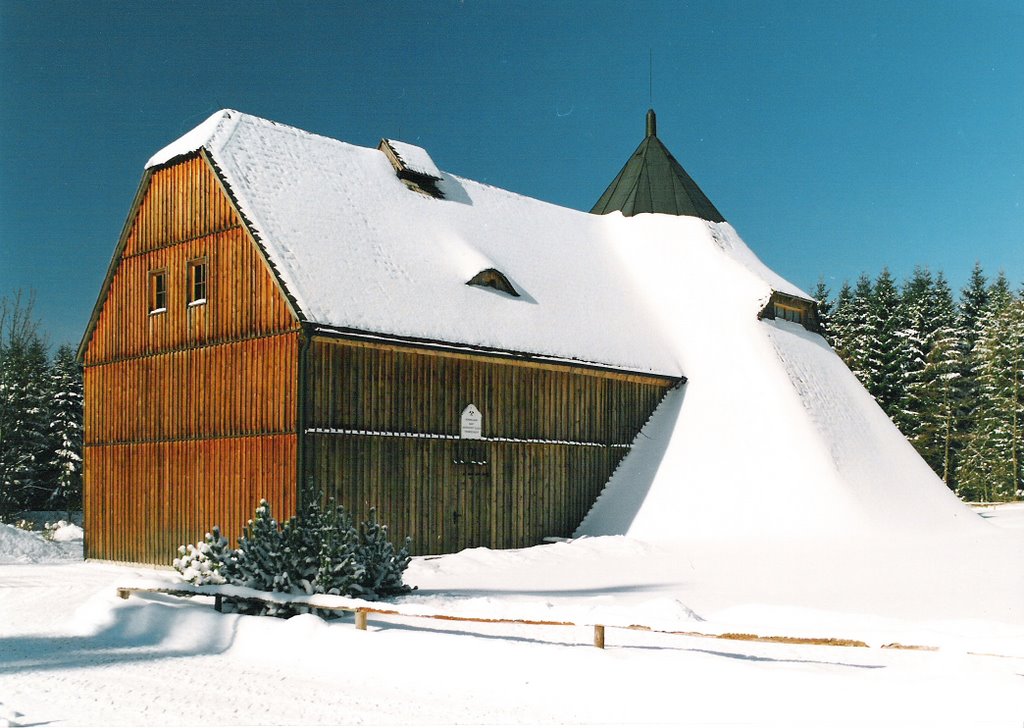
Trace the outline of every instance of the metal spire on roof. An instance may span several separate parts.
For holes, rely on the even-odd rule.
[[[724,222],[724,218],[698,186],[657,137],[656,115],[653,109],[648,109],[646,117],[646,137],[591,210],[594,214],[606,214],[617,210],[627,217],[641,213],[657,213],[692,216],[714,222]]]

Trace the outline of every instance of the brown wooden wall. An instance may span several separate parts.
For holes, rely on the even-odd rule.
[[[411,536],[418,553],[437,553],[477,545],[498,548],[520,547],[538,543],[546,536],[568,536],[578,526],[637,433],[673,382],[665,379],[625,375],[485,357],[315,339],[308,352],[305,391],[305,473],[360,517],[373,505],[397,538]],[[482,411],[484,441],[459,440],[460,413],[471,402]]]
[[[219,438],[87,446],[84,469],[85,482],[84,509],[88,558],[169,565],[179,545],[199,542],[210,528],[218,525],[226,537],[236,539],[262,497],[271,502],[275,516],[295,513],[296,437],[293,433],[284,435]]]
[[[85,370],[85,432],[84,499],[87,557],[168,564],[179,544],[198,540],[213,525],[221,525],[226,536],[235,537],[261,497],[268,497],[280,516],[294,512],[298,441],[297,402],[299,327],[264,260],[203,157],[195,157],[153,173],[139,203],[84,354]],[[208,273],[206,304],[187,305],[187,262],[205,257]],[[149,272],[158,269],[166,270],[167,306],[163,313],[149,313]]]

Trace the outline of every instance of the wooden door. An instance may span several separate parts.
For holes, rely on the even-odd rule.
[[[483,441],[464,441],[454,442],[452,462],[445,494],[444,517],[445,521],[444,536],[444,550],[449,553],[476,546],[493,546],[490,512],[491,508],[490,497],[492,491],[491,472],[487,445]]]

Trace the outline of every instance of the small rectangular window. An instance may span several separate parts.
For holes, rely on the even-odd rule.
[[[193,260],[188,263],[188,275],[189,305],[198,305],[206,303],[207,299],[208,289],[207,261],[204,259]]]
[[[167,281],[166,270],[156,270],[149,273],[149,310],[150,314],[164,313],[167,309],[167,290],[166,285]]]
[[[803,311],[797,308],[783,305],[776,303],[774,306],[774,315],[777,320],[784,320],[803,324]]]

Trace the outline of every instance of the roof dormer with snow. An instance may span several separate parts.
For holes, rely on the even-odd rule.
[[[380,141],[378,148],[388,158],[395,170],[398,177],[411,189],[443,200],[444,196],[438,185],[442,178],[442,174],[424,148],[415,145],[385,138]]]

